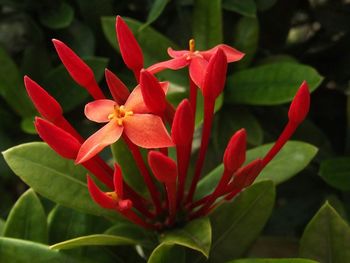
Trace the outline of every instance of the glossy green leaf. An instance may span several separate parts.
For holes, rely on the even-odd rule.
[[[63,65],[61,65],[49,72],[43,82],[43,86],[61,105],[66,112],[71,110],[86,100],[89,95],[87,91],[74,82],[67,72]],[[99,81],[103,78],[104,74],[104,70],[107,66],[109,60],[105,58],[96,57],[92,57],[84,60],[92,69],[94,72],[96,80]]]
[[[166,263],[185,263],[186,261],[186,257],[185,250],[182,246],[166,244],[162,244],[160,245],[154,249],[147,262],[150,263],[161,263],[159,262]]]
[[[107,246],[128,245],[136,245],[138,241],[122,237],[115,236],[113,235],[99,234],[96,234],[92,235],[75,238],[70,240],[68,240],[50,246],[51,249],[70,249],[78,247],[87,246]]]
[[[210,262],[225,262],[225,261],[240,257],[249,247],[259,234],[267,221],[273,209],[275,197],[275,189],[274,184],[270,181],[264,181],[255,184],[245,190],[236,198],[232,202],[224,204],[214,211],[210,218],[211,219],[213,236],[212,247],[210,254]]]
[[[33,260],[37,263],[63,263],[82,263],[80,262],[93,263],[86,259],[77,259],[69,256],[56,250],[51,250],[48,246],[33,242],[17,239],[0,237],[0,262],[23,263],[29,263],[27,262]]]
[[[3,153],[5,160],[13,171],[17,175],[27,184],[33,188],[37,192],[47,198],[57,203],[86,213],[113,218],[119,218],[117,213],[101,208],[93,202],[88,192],[85,176],[87,171],[80,166],[76,166],[73,161],[64,159],[56,154],[47,144],[40,142],[33,142],[20,145],[9,149]]]
[[[320,170],[319,173],[322,178],[330,185],[340,190],[345,191],[350,191],[350,157],[337,157],[339,158],[328,159],[321,162]]]
[[[154,0],[153,4],[152,5],[151,9],[147,17],[147,20],[144,26],[143,27],[150,25],[152,23],[157,20],[157,19],[162,13],[166,6],[169,2],[169,0]]]
[[[317,148],[309,144],[296,141],[289,141],[268,165],[264,169],[257,178],[255,182],[258,182],[264,180],[272,180],[276,185],[284,182],[297,174],[307,166],[317,153]],[[224,168],[222,164],[218,166],[201,180],[198,185],[196,193],[196,199],[198,199],[213,191],[220,180]],[[258,158],[262,158],[272,146],[272,144],[266,144],[247,151],[246,163]]]
[[[152,28],[153,27],[147,27],[142,29],[143,24],[136,20],[129,18],[123,17],[124,20],[130,28],[142,49],[146,68],[152,64],[156,63],[161,61],[171,59],[167,54],[167,48],[171,47],[174,49],[179,49],[175,43],[168,38]],[[119,47],[116,40],[115,21],[116,21],[115,17],[102,17],[102,27],[105,35],[110,44],[119,52]],[[188,77],[182,74],[178,71],[165,71],[156,75],[161,80],[165,80],[169,81],[178,85],[187,85],[188,81]]]
[[[243,0],[245,1],[237,0],[223,0],[222,5],[222,7],[226,10],[235,12],[240,14],[244,16],[251,17],[255,17],[256,15],[256,5],[254,0]]]
[[[211,244],[211,229],[210,222],[208,218],[201,218],[190,222],[186,225],[180,228],[170,231],[161,234],[160,239],[160,244],[153,251],[149,258],[148,263],[168,262],[171,263],[180,262],[185,262],[185,252],[184,247],[189,248],[193,250],[201,252],[203,256],[208,257]]]
[[[296,258],[292,258],[286,259],[288,258],[275,259],[277,258],[271,259],[267,259],[254,258],[250,259],[241,259],[225,262],[228,263],[316,263],[318,262],[313,260],[307,259]]]
[[[6,222],[4,230],[4,236],[7,237],[22,239],[46,244],[48,241],[48,233],[47,220],[45,212],[43,207],[39,199],[33,190],[29,189],[20,197],[11,210]]]
[[[339,262],[350,262],[350,227],[328,203],[325,203],[312,219],[306,227],[300,241],[300,256],[303,257],[313,259],[324,263]]]
[[[122,170],[123,174],[123,179],[135,190],[142,195],[147,195],[148,191],[143,178],[139,170],[137,165],[135,165],[135,161],[131,153],[126,144],[123,140],[119,140],[111,146],[113,156],[115,160],[120,166]]]
[[[222,42],[223,37],[222,28],[222,17],[221,0],[213,0],[209,1],[205,0],[194,0],[193,29],[193,35],[196,42],[196,49],[200,49],[203,50],[211,48],[216,45]]]
[[[267,165],[257,178],[256,181],[260,181],[266,179],[271,180],[277,184],[281,183],[289,179],[293,176],[297,174],[307,166],[315,156],[317,153],[318,149],[312,145],[307,143],[296,141],[288,141],[286,144],[270,163]],[[265,155],[272,146],[272,144],[267,144],[255,148],[248,151],[247,159],[246,161],[247,163],[255,159],[260,157],[264,157]]]
[[[35,134],[37,133],[34,125],[34,120],[35,116],[30,116],[22,119],[21,124],[21,129],[25,132],[29,134]]]
[[[235,29],[234,41],[233,46],[239,50],[245,53],[245,55],[242,60],[238,62],[237,67],[241,68],[247,67],[250,64],[254,57],[258,47],[259,37],[259,22],[257,18],[246,17],[242,17],[238,22]]]
[[[323,78],[314,68],[305,65],[293,63],[272,63],[274,64],[265,65],[240,71],[227,78],[227,87],[225,95],[225,100],[230,103],[238,103],[256,105],[273,105],[288,102],[292,100],[297,90],[303,81],[306,80],[311,91],[315,90],[319,85]]]
[[[3,231],[5,226],[5,222],[1,217],[0,220],[0,237],[3,236]]]
[[[72,22],[74,18],[74,10],[70,5],[65,2],[61,2],[58,7],[54,9],[50,9],[40,13],[39,18],[40,22],[47,27],[51,29],[61,29],[69,26]]]
[[[18,114],[23,117],[30,116],[34,114],[35,110],[26,93],[21,76],[17,67],[15,63],[12,59],[6,52],[3,48],[0,47],[0,59],[1,63],[0,72],[0,94],[10,107]]]

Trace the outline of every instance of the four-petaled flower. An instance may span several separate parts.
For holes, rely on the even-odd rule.
[[[86,161],[102,151],[105,147],[114,143],[124,134],[133,143],[138,146],[149,149],[152,148],[161,148],[173,146],[173,143],[160,117],[149,113],[149,109],[144,104],[140,87],[138,85],[129,96],[124,105],[119,105],[115,101],[107,99],[96,100],[85,105],[85,115],[92,121],[100,123],[108,123],[87,139],[82,145],[77,156],[76,163],[81,163]]]

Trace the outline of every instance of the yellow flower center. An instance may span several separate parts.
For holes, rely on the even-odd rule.
[[[120,199],[119,198],[116,192],[106,192],[105,194],[112,199],[114,199],[112,200],[116,202]]]
[[[127,111],[124,105],[118,107],[116,104],[114,107],[114,112],[110,114],[109,114],[108,118],[109,120],[116,119],[118,124],[118,125],[122,126],[123,125],[123,121],[126,117],[131,116],[133,115],[133,111]]]
[[[191,51],[187,54],[186,55],[186,60],[190,60],[194,57],[199,57],[203,58],[203,57],[198,50],[195,50],[195,41],[194,39],[190,39],[189,42],[189,51]]]

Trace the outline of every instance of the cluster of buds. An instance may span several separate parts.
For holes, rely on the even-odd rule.
[[[94,100],[85,106],[85,115],[91,121],[105,124],[102,128],[85,140],[64,117],[62,109],[58,102],[33,80],[26,76],[24,80],[28,94],[41,116],[35,118],[35,127],[40,137],[62,157],[74,160],[76,164],[82,165],[90,172],[87,176],[87,186],[93,200],[103,208],[115,210],[127,219],[142,227],[159,230],[173,226],[177,223],[207,215],[222,202],[233,198],[243,189],[251,185],[260,172],[280,150],[306,116],[309,109],[309,91],[305,81],[300,87],[289,109],[289,121],[280,136],[266,156],[245,164],[246,146],[246,131],[242,129],[236,132],[229,141],[223,157],[224,171],[215,189],[198,200],[194,199],[196,188],[200,179],[209,141],[214,113],[215,100],[223,91],[226,78],[227,64],[241,59],[245,55],[234,48],[222,44],[206,51],[196,51],[194,41],[190,41],[189,50],[176,51],[169,48],[168,52],[172,59],[155,64],[145,69],[142,51],[131,31],[120,17],[117,17],[116,24],[117,39],[122,57],[126,65],[133,73],[138,84],[131,92],[119,78],[109,70],[105,71],[106,81],[112,97],[107,99],[99,86],[91,69],[67,46],[59,40],[53,40],[58,55],[70,75],[77,83],[88,91]],[[130,151],[148,189],[150,198],[146,198],[133,189],[123,178],[122,168],[116,162],[111,168],[98,154],[105,148],[119,140],[124,140]],[[190,97],[182,101],[176,108],[167,101],[168,82],[159,82],[154,74],[166,69],[177,70],[188,66]],[[202,93],[204,100],[204,115],[200,147],[193,175],[189,175],[189,169],[195,123],[196,105],[198,89]],[[172,159],[168,154],[169,147],[176,147],[176,158]],[[94,180],[98,180],[106,186],[107,192],[100,189]],[[147,161],[142,156],[140,148],[148,149]]]

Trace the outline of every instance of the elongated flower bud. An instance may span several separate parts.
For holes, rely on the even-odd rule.
[[[218,48],[216,52],[210,59],[205,71],[204,79],[202,85],[202,90],[204,98],[216,99],[220,94],[223,90],[225,85],[227,68],[227,59],[225,54],[222,49]]]
[[[193,136],[194,128],[194,118],[191,106],[188,100],[186,99],[179,104],[175,113],[175,114],[172,127],[172,138],[175,144],[178,145],[187,145],[191,144]]]
[[[263,163],[261,159],[256,159],[250,163],[240,169],[235,176],[231,185],[234,189],[242,189],[247,187],[252,184],[262,169]]]
[[[63,113],[62,109],[58,102],[47,92],[39,85],[34,81],[32,80],[27,76],[25,76],[24,79],[24,83],[28,94],[35,106],[39,113],[46,119],[52,122],[61,117]]]
[[[130,94],[129,90],[128,89],[122,81],[114,74],[111,71],[107,69],[106,68],[105,73],[106,81],[114,100],[120,105],[124,105],[126,101]]]
[[[74,80],[76,82],[83,87],[87,89],[87,90],[96,100],[105,98],[96,81],[92,70],[77,54],[61,41],[54,39],[52,41],[59,56],[61,60],[68,72]]]
[[[60,155],[65,158],[70,159],[75,159],[80,147],[80,144],[78,140],[70,134],[58,127],[48,121],[38,117],[35,117],[35,126],[38,133],[41,138],[55,151]]]
[[[177,170],[176,163],[170,158],[159,152],[155,151],[150,151],[148,155],[148,161],[151,169],[155,177],[161,182],[166,183],[170,183],[175,182],[177,175]]]
[[[142,69],[140,73],[140,84],[142,95],[144,102],[149,110],[153,113],[160,115],[162,115],[166,107],[166,101],[165,94],[157,78],[147,71]]]
[[[109,196],[105,193],[101,191],[95,183],[90,177],[91,176],[87,176],[87,183],[89,192],[93,200],[102,207],[108,209],[113,209],[117,207],[117,201],[114,200]]]
[[[310,104],[310,95],[307,83],[304,81],[299,88],[290,106],[288,114],[289,120],[294,123],[298,124],[302,122],[305,118],[309,110]]]
[[[115,191],[121,199],[122,199],[124,195],[123,186],[123,182],[122,171],[119,165],[118,164],[114,164],[114,173],[113,177],[114,187]]]
[[[235,133],[231,138],[228,144],[224,154],[223,161],[225,167],[228,171],[233,172],[237,170],[245,161],[246,153],[246,133],[245,129],[241,129]]]
[[[125,63],[128,68],[135,72],[139,72],[143,67],[143,56],[142,51],[133,34],[121,17],[117,15],[116,24],[116,28],[117,38],[119,45],[120,51],[123,59]]]

